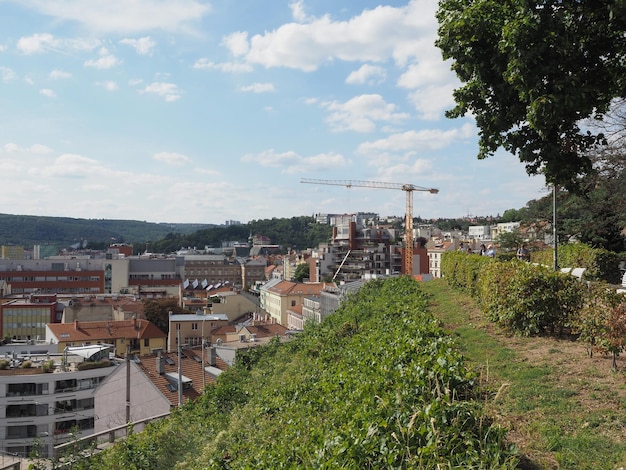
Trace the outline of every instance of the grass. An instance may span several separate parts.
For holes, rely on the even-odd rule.
[[[618,469],[626,466],[626,380],[623,372],[614,373],[610,369],[610,360],[586,357],[584,346],[575,342],[548,338],[523,338],[507,335],[481,316],[480,309],[470,297],[462,292],[453,290],[442,279],[422,283],[423,290],[431,295],[431,311],[443,321],[450,333],[456,337],[460,349],[479,378],[488,413],[508,430],[508,438],[519,450],[522,469]]]

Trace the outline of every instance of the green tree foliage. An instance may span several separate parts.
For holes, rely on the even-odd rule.
[[[56,245],[60,248],[66,248],[76,243],[87,242],[87,247],[94,248],[105,248],[111,241],[143,244],[147,240],[157,240],[164,237],[169,233],[189,233],[197,230],[203,226],[199,224],[163,224],[126,220],[94,219],[78,219],[72,218],[0,214],[0,244],[15,244],[27,246],[35,244],[49,244]]]
[[[581,119],[600,118],[608,111],[612,99],[626,95],[626,81],[624,77],[624,57],[626,53],[626,5],[623,0],[586,0],[567,2],[556,0],[541,1],[507,0],[440,0],[437,15],[439,26],[437,45],[442,51],[444,58],[452,60],[452,67],[463,84],[454,93],[456,105],[446,116],[454,118],[472,113],[479,128],[479,158],[490,156],[500,147],[517,155],[529,174],[544,173],[548,182],[573,187],[577,177],[591,170],[591,162],[585,150],[605,142],[604,134],[581,130]]]
[[[589,357],[593,356],[594,351],[604,352],[604,345],[608,342],[604,341],[609,324],[610,314],[614,308],[624,301],[623,296],[619,294],[613,289],[604,283],[594,283],[589,285],[588,292],[581,309],[579,313],[573,321],[573,329],[574,333],[578,334],[579,340],[586,344]]]
[[[186,310],[179,306],[176,298],[164,298],[162,299],[148,299],[143,301],[143,310],[147,320],[154,324],[156,326],[162,331],[167,334],[169,333],[169,311],[173,312],[174,314],[193,313]]]
[[[310,274],[310,267],[308,263],[300,263],[296,268],[294,275],[294,281],[297,282],[303,282],[304,279],[309,278]]]
[[[213,247],[221,247],[222,242],[231,241],[247,242],[250,235],[262,235],[269,238],[273,244],[282,246],[285,250],[289,248],[298,250],[315,247],[331,238],[331,226],[317,223],[312,217],[301,216],[289,218],[276,218],[252,221],[247,224],[208,228],[191,234],[171,234],[153,244],[153,252],[171,253],[184,247],[193,247],[202,248],[206,246]]]

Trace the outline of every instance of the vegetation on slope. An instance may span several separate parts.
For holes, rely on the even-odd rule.
[[[62,217],[54,217],[0,214],[0,244],[14,244],[28,247],[35,244],[46,244],[57,245],[62,249],[86,240],[89,247],[99,244],[105,246],[113,239],[119,242],[142,242],[161,239],[169,233],[188,233],[196,231],[206,226],[198,224],[165,224],[128,220],[92,219],[82,219]]]
[[[216,386],[208,387],[203,398],[174,412],[171,418],[155,424],[81,465],[92,469],[219,468],[436,468],[515,468],[516,456],[505,446],[503,429],[491,424],[475,394],[475,375],[469,372],[453,340],[427,310],[427,299],[416,282],[408,278],[371,281],[322,324],[308,326],[304,333],[290,342],[253,349],[239,359],[238,364],[220,377]]]

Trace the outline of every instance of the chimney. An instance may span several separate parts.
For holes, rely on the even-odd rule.
[[[214,347],[210,347],[209,350],[209,366],[211,366],[215,367],[216,365],[217,354],[216,353],[216,348]]]
[[[162,356],[162,351],[158,349],[156,359],[156,370],[159,375],[163,375],[164,373],[164,362]]]
[[[78,320],[75,320],[74,323],[75,330],[78,330],[79,328],[79,324]]]

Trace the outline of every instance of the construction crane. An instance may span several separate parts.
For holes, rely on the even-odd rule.
[[[301,183],[345,186],[346,188],[357,187],[362,187],[384,189],[393,189],[405,191],[406,195],[405,241],[404,264],[404,274],[413,275],[413,191],[425,191],[435,195],[440,191],[436,188],[430,188],[422,187],[411,184],[355,180],[334,180],[312,179],[302,178]]]

